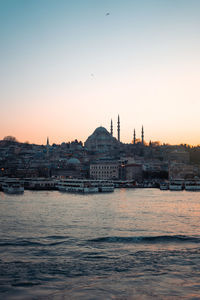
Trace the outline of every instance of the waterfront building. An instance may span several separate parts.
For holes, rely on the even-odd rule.
[[[184,163],[171,162],[169,166],[169,178],[170,180],[177,179],[193,179],[197,177],[198,179],[200,176],[200,171],[199,166],[195,165],[184,164]]]
[[[95,179],[102,180],[111,179],[109,180],[114,180],[119,178],[119,163],[116,161],[108,161],[104,160],[106,161],[97,161],[90,164],[90,178]]]
[[[176,162],[188,164],[190,160],[190,157],[189,152],[185,151],[181,149],[176,149],[170,152],[168,157],[169,161],[176,161]]]
[[[119,179],[124,180],[128,180],[141,181],[143,177],[143,172],[142,163],[136,163],[134,159],[130,157],[126,157],[128,158],[121,158],[119,162]]]
[[[143,175],[145,179],[150,179],[157,178],[168,179],[168,162],[162,161],[158,159],[147,159],[143,164]]]
[[[126,164],[125,167],[126,180],[130,180],[141,181],[143,177],[143,175],[142,164],[130,163],[131,164]]]

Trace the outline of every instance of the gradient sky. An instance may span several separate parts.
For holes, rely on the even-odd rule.
[[[120,113],[121,125],[121,141],[131,143],[134,127],[138,138],[143,123],[146,141],[151,140],[174,144],[185,143],[200,145],[200,0],[192,0],[72,0],[0,0],[0,102],[1,106],[0,129],[0,139],[8,135],[13,135],[19,140],[45,144],[48,135],[52,144],[76,139],[84,141],[100,125],[110,129],[110,119],[113,118],[115,137],[116,133],[117,114]]]

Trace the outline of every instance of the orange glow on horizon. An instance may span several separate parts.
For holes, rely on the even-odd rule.
[[[1,135],[0,139],[2,139],[6,136],[10,135],[16,137],[17,141],[24,143],[24,142],[28,142],[31,144],[46,145],[47,135],[49,138],[50,144],[60,144],[64,142],[70,142],[76,139],[84,143],[89,136],[94,132],[95,128],[92,131],[88,130],[88,134],[85,134],[84,132],[76,130],[70,133],[68,132],[65,136],[65,130],[63,130],[57,134],[55,131],[54,134],[49,134],[49,131],[42,130],[34,131],[33,130],[29,131],[26,127],[21,135],[17,130],[12,130],[14,131],[7,134]],[[200,138],[199,140],[194,136],[190,136],[186,140],[185,136],[171,136],[170,139],[163,137],[159,139],[155,135],[151,137],[149,134],[144,139],[146,144],[148,145],[150,141],[153,142],[159,142],[161,145],[164,144],[176,145],[185,144],[192,146],[196,146],[200,145]],[[132,143],[133,139],[130,132],[129,137],[121,133],[121,142],[126,143]],[[142,138],[138,137],[138,142]],[[117,139],[117,135],[113,135],[116,137]]]

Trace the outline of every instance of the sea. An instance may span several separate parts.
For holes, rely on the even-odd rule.
[[[161,191],[157,189],[115,189],[114,193],[102,193],[85,195],[64,193],[57,191],[25,191],[23,195],[10,195],[0,192],[0,299],[71,299],[122,299],[200,299],[200,192],[174,191]]]

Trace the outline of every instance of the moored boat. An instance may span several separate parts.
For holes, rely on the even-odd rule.
[[[64,192],[83,193],[89,193],[108,192],[113,192],[114,190],[114,186],[112,182],[111,181],[103,180],[97,180],[77,179],[61,179],[57,184],[58,191],[59,190]]]
[[[183,181],[181,180],[171,180],[169,184],[169,190],[174,191],[179,191],[183,190]]]
[[[106,180],[100,180],[96,182],[96,183],[98,187],[98,191],[101,192],[113,192],[114,190],[114,183],[112,181]]]
[[[134,188],[136,187],[136,183],[135,180],[115,180],[114,183],[114,187],[117,188]]]
[[[27,178],[23,179],[24,183],[24,188],[30,190],[53,190],[57,189],[55,187],[56,182],[55,179],[49,178],[43,178],[39,177],[37,178]]]
[[[163,182],[161,183],[160,184],[160,190],[168,190],[169,188],[169,183],[167,182]]]
[[[20,181],[15,179],[8,179],[8,180],[2,183],[2,188],[3,192],[10,194],[20,194],[24,192],[24,188]]]
[[[185,181],[185,190],[188,191],[200,191],[200,180],[191,180],[189,181]]]

